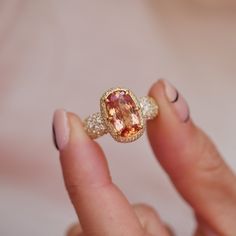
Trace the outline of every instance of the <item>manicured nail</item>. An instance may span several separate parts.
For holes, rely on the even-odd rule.
[[[187,102],[174,86],[170,84],[167,80],[163,80],[164,85],[165,89],[166,96],[170,103],[172,103],[175,110],[181,122],[186,122],[189,120],[190,116],[189,108]]]
[[[67,114],[65,110],[59,109],[61,110],[57,110],[54,112],[53,121],[53,137],[54,143],[56,147],[59,151],[63,150],[67,144],[69,140],[69,128]]]

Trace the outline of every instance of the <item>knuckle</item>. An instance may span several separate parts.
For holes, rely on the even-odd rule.
[[[143,203],[141,203],[134,205],[134,207],[135,211],[140,215],[138,216],[145,217],[156,217],[160,218],[159,217],[155,209],[151,206],[147,204]]]

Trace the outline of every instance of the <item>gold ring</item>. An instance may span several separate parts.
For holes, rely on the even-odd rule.
[[[142,97],[138,99],[131,90],[123,88],[118,87],[116,88],[110,89],[103,94],[100,100],[100,112],[95,113],[91,115],[84,120],[84,127],[88,135],[93,139],[100,137],[108,133],[118,142],[126,143],[134,141],[138,139],[144,132],[147,120],[154,119],[158,114],[158,106],[156,102],[152,97],[146,96]]]

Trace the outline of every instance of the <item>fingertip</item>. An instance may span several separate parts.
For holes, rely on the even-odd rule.
[[[148,134],[152,140],[152,136],[154,136],[156,140],[156,135],[161,134],[165,137],[171,138],[178,137],[183,133],[183,130],[188,130],[188,132],[184,132],[185,134],[189,132],[193,127],[193,123],[191,121],[190,116],[189,107],[186,101],[178,90],[166,80],[160,79],[152,85],[149,91],[149,96],[153,97],[156,100],[159,107],[159,113],[157,118],[148,122]]]
[[[66,185],[69,189],[70,187],[67,186],[73,186],[78,185],[82,187],[88,188],[91,186],[102,185],[110,181],[110,176],[106,159],[104,154],[100,146],[93,140],[88,136],[84,129],[83,123],[79,116],[71,112],[67,112],[66,114],[68,122],[69,132],[69,138],[68,142],[64,148],[60,152],[60,159]]]
[[[160,79],[152,85],[149,91],[150,96],[155,98],[158,103],[160,107],[160,113],[162,110],[162,112],[165,116],[164,118],[168,121],[168,118],[171,118],[172,122],[187,123],[190,119],[190,110],[188,104],[180,92],[168,81],[164,79]],[[162,119],[163,115],[159,118]]]
[[[85,131],[83,125],[83,123],[80,117],[74,113],[71,112],[67,112],[67,115],[70,129],[70,133],[69,144],[72,145],[73,143],[77,143],[77,144],[86,142],[90,142],[92,141]]]
[[[87,142],[91,140],[90,138],[85,131],[83,126],[83,122],[81,121],[80,117],[75,114],[76,113],[68,112],[64,109],[58,109],[54,112],[53,119],[53,125],[52,129],[53,133],[53,139],[55,147],[61,152],[62,152],[66,149],[72,144],[76,142],[83,142],[87,141]]]
[[[160,101],[158,100],[164,97],[165,97],[164,90],[164,84],[163,79],[160,79],[155,82],[153,84],[150,88],[148,93],[149,95],[150,96],[157,100],[158,103]]]
[[[152,97],[156,100],[159,106],[159,114],[157,118],[151,121],[148,121],[147,127],[148,135],[151,145],[155,154],[158,158],[160,162],[168,172],[176,169],[176,164],[190,160],[177,159],[176,158],[177,152],[179,156],[186,151],[188,146],[191,142],[192,138],[195,134],[196,129],[191,120],[189,110],[187,103],[179,91],[172,85],[167,80],[161,79],[154,83],[150,89],[149,94]]]

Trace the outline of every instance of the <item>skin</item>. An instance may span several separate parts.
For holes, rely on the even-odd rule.
[[[196,126],[190,118],[186,123],[180,121],[173,107],[165,95],[163,82],[159,81],[152,86],[149,95],[153,97],[158,101],[160,112],[158,118],[148,122],[147,128],[149,140],[154,153],[159,162],[167,173],[177,190],[194,210],[198,224],[195,234],[197,236],[210,236],[215,235],[236,236],[236,176],[224,161],[207,135]],[[84,131],[79,117],[72,113],[68,113],[70,132],[69,144],[60,152],[60,159],[64,177],[65,185],[81,224],[71,227],[68,232],[69,236],[132,236],[163,236],[174,235],[163,223],[155,210],[146,204],[131,205],[124,195],[112,181],[105,156],[100,146],[88,137]]]

